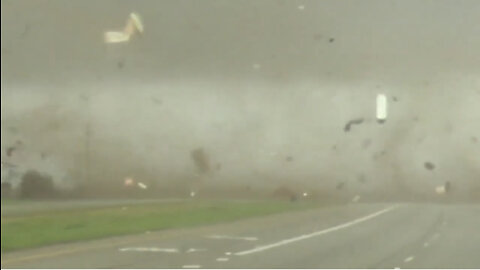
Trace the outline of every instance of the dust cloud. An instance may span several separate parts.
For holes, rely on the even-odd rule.
[[[364,198],[409,200],[434,196],[436,186],[448,183],[457,198],[478,198],[480,191],[480,133],[480,54],[479,6],[475,1],[260,1],[86,1],[26,0],[22,1],[2,1],[2,63],[1,118],[2,180],[18,185],[10,169],[4,169],[3,162],[15,164],[15,171],[35,170],[51,175],[56,185],[67,190],[87,185],[89,192],[122,191],[125,178],[130,177],[158,190],[173,190],[186,196],[199,190],[242,192],[261,190],[292,197],[290,189],[311,194],[337,194],[350,198],[359,194]],[[102,32],[124,24],[126,17],[132,10],[143,16],[145,27],[144,36],[125,44],[108,46],[102,42]],[[389,100],[389,116],[383,125],[375,120],[375,97],[383,92]]]

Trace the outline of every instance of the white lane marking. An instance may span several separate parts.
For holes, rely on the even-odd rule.
[[[224,262],[229,261],[229,258],[221,257],[222,258],[217,258],[216,261],[220,262]]]
[[[355,220],[326,229],[288,239],[282,240],[278,242],[262,246],[257,247],[252,249],[239,252],[235,253],[235,255],[240,256],[246,255],[263,251],[273,248],[289,244],[295,242],[326,234],[332,232],[347,228],[354,225],[361,223],[379,216],[390,211],[394,210],[397,206],[392,206],[376,212],[360,218],[355,219]]]
[[[406,263],[408,263],[414,260],[415,257],[413,256],[409,256],[411,257],[407,257],[404,261]]]
[[[207,249],[201,249],[191,248],[187,250],[186,253],[201,252],[207,251]]]
[[[124,252],[130,251],[139,252],[157,252],[174,253],[178,253],[178,249],[169,248],[165,248],[147,247],[129,247],[127,248],[120,248],[119,251]]]
[[[425,248],[429,246],[429,242],[425,242],[423,246],[425,247]]]
[[[196,269],[201,268],[201,265],[183,265],[182,268],[189,269]]]
[[[220,235],[210,235],[205,237],[212,239],[220,239],[237,240],[252,241],[256,241],[259,239],[256,237],[240,237],[236,236]]]

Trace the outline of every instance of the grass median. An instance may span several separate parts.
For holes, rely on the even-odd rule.
[[[307,209],[315,207],[314,203],[304,202],[292,203],[280,201],[245,202],[211,201],[186,201],[173,203],[157,203],[138,205],[67,210],[48,212],[48,211],[19,216],[4,216],[1,220],[1,248],[2,252],[43,246],[52,244],[94,239],[122,235],[140,233],[150,230],[161,230],[188,227],[234,221],[246,218],[261,216],[290,211]]]

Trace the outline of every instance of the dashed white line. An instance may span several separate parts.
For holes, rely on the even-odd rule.
[[[186,253],[201,252],[207,251],[207,249],[201,249],[191,248],[187,250]]]
[[[183,265],[182,268],[189,269],[196,269],[201,268],[201,265]]]
[[[252,249],[239,252],[235,253],[235,255],[240,256],[256,253],[267,250],[273,248],[285,245],[299,241],[330,233],[361,223],[379,216],[395,209],[398,206],[392,206],[376,212],[360,218],[355,219],[355,220],[326,229],[292,238],[279,241],[279,242],[257,247]]]
[[[178,253],[178,249],[170,248],[166,248],[148,247],[128,247],[126,248],[120,248],[119,251],[124,252],[132,251],[135,252],[155,252],[174,253]]]
[[[219,258],[217,258],[216,261],[219,262],[224,262],[229,261],[229,258],[223,257]]]
[[[407,257],[404,261],[406,263],[408,263],[414,260],[415,257],[413,256],[409,256],[411,257]]]
[[[219,239],[236,240],[252,241],[256,241],[259,239],[256,237],[241,237],[237,236],[219,235],[210,235],[205,237],[212,239]]]

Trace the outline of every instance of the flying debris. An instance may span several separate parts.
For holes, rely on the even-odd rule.
[[[128,42],[133,35],[137,33],[141,33],[140,34],[144,32],[144,28],[143,24],[139,15],[135,13],[131,13],[128,19],[125,27],[123,31],[111,31],[105,32],[104,37],[105,44],[106,43],[119,43]]]
[[[140,182],[137,184],[139,188],[143,189],[147,189],[147,185],[143,184],[145,183]]]
[[[198,148],[196,149],[191,151],[191,157],[198,171],[203,174],[210,172],[210,164],[209,159],[206,153],[203,148]]]
[[[442,186],[438,186],[435,188],[435,192],[440,195],[442,195],[446,193],[446,191],[447,191],[445,186],[443,184]]]
[[[129,186],[133,186],[134,184],[134,180],[131,178],[126,178],[124,181],[124,185],[128,187]]]
[[[376,104],[376,114],[377,122],[382,124],[386,121],[387,115],[387,99],[385,95],[383,94],[379,94],[377,95]]]
[[[425,168],[429,170],[433,170],[435,169],[435,165],[433,163],[429,162],[425,162],[424,165]]]
[[[355,124],[360,124],[364,122],[364,119],[362,118],[359,118],[357,119],[350,120],[346,125],[345,124],[344,131],[347,132],[351,130],[351,126]]]

